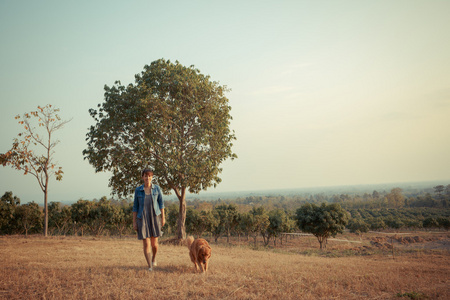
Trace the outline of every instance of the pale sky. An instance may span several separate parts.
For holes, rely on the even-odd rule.
[[[18,1],[0,0],[0,154],[8,151],[21,128],[13,117],[49,103],[60,108],[62,118],[74,119],[56,134],[61,142],[57,147],[55,157],[65,172],[63,181],[50,183],[49,201],[72,201],[110,196],[107,173],[97,173],[82,156],[87,128],[94,123],[87,111],[103,101],[103,87],[119,80],[125,85],[134,82],[134,75],[141,72],[146,64],[161,58],[175,60],[186,66],[194,65],[203,73],[232,89],[227,95],[230,101],[233,128],[237,137],[233,149],[239,159],[223,163],[222,184],[207,192],[220,192],[441,180],[443,184],[450,184],[450,1],[423,0],[387,1],[260,1]],[[10,190],[24,202],[43,203],[43,196],[35,178],[8,167],[0,167],[0,194]]]

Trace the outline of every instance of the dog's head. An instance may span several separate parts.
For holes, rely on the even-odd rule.
[[[211,247],[206,245],[202,245],[199,249],[198,252],[198,256],[197,256],[199,260],[200,261],[204,264],[206,264],[207,260],[211,257]]]

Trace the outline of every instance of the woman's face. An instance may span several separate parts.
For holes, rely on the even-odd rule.
[[[151,182],[153,177],[153,173],[149,172],[148,172],[144,173],[144,174],[142,178],[144,182],[145,185],[149,185]]]

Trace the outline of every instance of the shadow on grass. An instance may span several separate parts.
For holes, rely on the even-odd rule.
[[[193,273],[193,269],[188,267],[184,265],[159,265],[156,267],[154,267],[152,272],[164,273],[169,274],[178,274]],[[125,271],[132,271],[137,272],[148,271],[148,266],[147,268],[144,264],[143,266],[109,266],[104,268],[105,270],[110,271],[116,270]]]

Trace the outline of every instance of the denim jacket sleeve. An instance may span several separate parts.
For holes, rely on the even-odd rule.
[[[161,209],[165,208],[164,207],[164,203],[162,197],[162,193],[160,187],[156,185],[153,185],[152,191],[152,195],[154,206],[154,208],[156,215],[160,215],[161,213]]]
[[[137,188],[136,188],[134,196],[133,211],[133,212],[137,212],[137,218],[142,218],[143,204],[145,193],[143,193],[143,187],[141,186]]]
[[[160,209],[164,209],[165,208],[164,203],[162,196],[162,192],[159,186],[158,185],[158,189],[159,191],[157,201]]]

